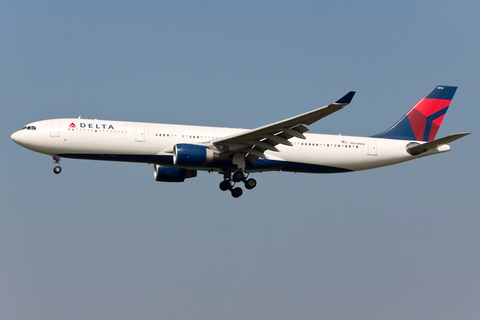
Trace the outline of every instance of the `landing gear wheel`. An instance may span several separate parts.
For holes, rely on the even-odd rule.
[[[245,188],[249,190],[250,190],[256,187],[257,183],[255,179],[249,179],[245,181]]]
[[[233,189],[232,188],[231,193],[234,198],[238,198],[239,197],[243,194],[243,190],[241,188],[237,187]]]
[[[53,162],[55,165],[54,169],[53,170],[55,174],[59,174],[61,171],[62,170],[59,164],[61,159],[60,158],[59,156],[55,155],[53,157]]]
[[[222,191],[226,191],[231,189],[231,184],[229,180],[225,180],[221,182],[219,186]]]
[[[238,182],[243,181],[245,177],[243,172],[241,171],[236,171],[233,175],[232,179],[233,179],[234,182]]]

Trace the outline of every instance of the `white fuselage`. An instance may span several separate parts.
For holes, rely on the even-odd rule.
[[[168,165],[172,163],[167,154],[161,152],[179,143],[194,144],[204,144],[216,138],[227,136],[244,131],[244,129],[132,122],[102,120],[74,119],[70,118],[39,121],[29,124],[30,130],[24,129],[14,133],[11,138],[20,145],[37,152],[71,158],[119,161],[132,161]],[[279,152],[265,151],[266,160],[260,159],[262,166],[247,168],[247,172],[276,170],[321,173],[364,170],[398,163],[433,154],[450,150],[448,144],[428,151],[414,157],[406,151],[407,144],[413,141],[337,135],[305,134],[306,139],[293,138],[290,140],[293,146],[277,145]],[[213,165],[194,169],[203,170],[222,170]],[[324,170],[321,168],[333,168],[339,171]],[[282,163],[296,164],[292,166],[283,166]],[[154,157],[163,154],[167,157]]]

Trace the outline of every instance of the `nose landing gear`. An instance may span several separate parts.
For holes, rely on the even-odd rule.
[[[53,171],[55,174],[59,174],[62,170],[62,169],[59,164],[61,160],[60,157],[56,156],[53,156],[53,163],[55,163],[55,167],[54,167]]]
[[[243,194],[243,190],[239,187],[235,187],[236,183],[242,182],[243,181],[247,190],[253,189],[257,184],[256,180],[251,178],[252,179],[248,179],[248,173],[246,176],[243,171],[239,170],[233,173],[230,171],[224,171],[224,179],[219,186],[222,191],[230,190],[231,193],[234,198],[238,198]]]

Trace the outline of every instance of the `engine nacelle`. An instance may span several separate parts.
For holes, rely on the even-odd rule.
[[[214,153],[213,150],[209,149],[205,146],[189,144],[177,144],[174,146],[173,157],[173,161],[174,165],[183,166],[195,167],[199,167],[203,166],[207,163],[211,162],[218,158],[218,154]]]
[[[154,178],[156,181],[167,182],[183,182],[187,178],[197,177],[197,171],[195,170],[183,169],[174,167],[164,166],[159,165],[155,164],[154,167]]]

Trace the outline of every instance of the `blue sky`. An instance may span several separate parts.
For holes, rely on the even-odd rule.
[[[227,319],[477,319],[480,312],[479,195],[479,153],[475,143],[480,112],[477,106],[480,42],[477,0],[453,3],[448,1],[339,1],[324,3],[316,1],[202,1],[81,1],[17,1],[0,3],[0,107],[1,113],[0,142],[3,153],[0,189],[0,317],[7,319]],[[386,129],[438,83],[459,87],[437,137],[470,130],[474,134],[453,143],[451,152],[373,171],[331,175],[264,173],[255,176],[259,186],[236,199],[218,189],[221,175],[204,173],[179,185],[154,182],[152,166],[144,164],[113,163],[63,159],[61,175],[53,175],[51,158],[22,148],[11,141],[9,135],[31,121],[61,117],[74,117],[252,128],[299,114],[333,102],[351,90],[358,91],[351,105],[309,127],[311,132],[370,136]]]

